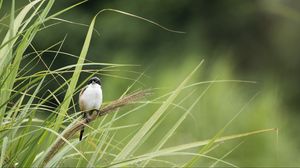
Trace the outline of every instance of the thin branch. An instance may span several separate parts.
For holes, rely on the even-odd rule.
[[[95,110],[92,114],[89,119],[83,119],[74,124],[73,126],[68,128],[68,130],[65,130],[62,136],[64,138],[59,138],[52,146],[50,150],[46,155],[42,165],[43,168],[54,156],[64,145],[66,142],[66,140],[70,139],[77,131],[82,130],[80,129],[96,119],[97,118],[107,114],[111,112],[116,109],[126,105],[131,104],[139,100],[145,98],[149,93],[150,95],[150,90],[141,90],[128,95],[120,99],[116,100],[113,101],[106,106],[102,108],[99,110]]]

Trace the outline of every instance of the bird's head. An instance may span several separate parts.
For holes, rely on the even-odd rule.
[[[101,80],[97,77],[92,77],[88,82],[88,84],[97,84],[101,85]]]

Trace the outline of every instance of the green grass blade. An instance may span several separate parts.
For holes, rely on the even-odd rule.
[[[256,93],[241,109],[237,114],[234,115],[232,119],[228,122],[226,124],[222,129],[218,131],[214,137],[212,138],[210,143],[209,143],[203,148],[198,152],[201,154],[202,154],[208,150],[209,150],[209,148],[213,145],[215,140],[222,135],[227,127],[239,116],[242,112],[250,103],[251,102],[252,102],[257,95]],[[184,167],[191,167],[198,161],[200,157],[198,156],[196,156],[190,160]]]
[[[174,156],[178,157],[185,156],[194,156],[203,157],[214,161],[218,161],[222,163],[226,164],[226,166],[237,167],[235,168],[239,167],[235,165],[225,161],[217,158],[215,157],[209,156],[204,154],[200,154],[188,152],[173,152],[171,153],[167,153],[161,154],[157,156],[151,156],[146,155],[141,157],[137,157],[132,159],[130,159],[125,162],[120,163],[116,165],[113,165],[113,167],[130,167],[132,165],[137,164],[142,161],[148,160],[152,161],[156,159],[152,159],[154,158],[162,156]],[[181,166],[176,166],[179,167]]]
[[[113,167],[126,166],[135,163],[145,160],[157,157],[162,156],[172,155],[172,153],[185,150],[194,148],[207,145],[208,144],[213,140],[210,139],[208,140],[201,141],[185,144],[176,146],[163,149],[159,151],[149,153],[125,160],[113,163],[109,165],[104,166],[107,167],[108,167],[115,166]],[[222,137],[218,138],[213,142],[215,143],[222,142],[226,141],[250,136],[277,130],[276,128],[269,128],[271,129],[266,129],[253,131],[244,133],[227,136]],[[199,156],[203,156],[201,154],[199,155],[195,154],[199,157]]]
[[[0,160],[0,167],[3,167],[3,164],[5,160],[7,146],[8,144],[8,137],[7,136],[3,138],[2,145],[1,153]]]
[[[33,27],[27,31],[23,37],[21,42],[16,49],[14,54],[12,53],[5,57],[5,53],[13,52],[12,47],[17,39],[14,40],[9,43],[12,44],[5,47],[0,50],[0,74],[2,74],[2,78],[1,80],[5,79],[3,86],[3,88],[1,88],[1,97],[0,104],[4,104],[11,96],[11,92],[8,90],[12,90],[20,63],[22,59],[23,54],[37,32],[36,28]],[[11,20],[12,24],[10,28],[10,36],[5,36],[9,38],[6,39],[10,39],[15,36],[25,17],[33,6],[38,2],[40,1],[39,0],[35,1],[34,1],[25,7],[19,14],[15,20]],[[5,104],[0,110],[0,124],[2,121],[3,115],[6,108]],[[10,61],[11,61],[13,60],[13,63],[9,65]],[[15,58],[13,59],[13,55],[15,55]],[[3,42],[7,42],[5,40],[5,38]]]
[[[60,134],[54,130],[51,129],[46,127],[39,126],[35,126],[33,127],[41,128],[55,135],[56,137],[57,135],[57,139],[56,140],[62,139],[68,146],[69,147],[76,151],[79,155],[87,161],[87,158],[76,148],[74,144],[69,141],[69,140],[65,138]],[[44,152],[43,157],[42,157],[33,164],[36,166],[41,165],[44,160],[47,153],[49,153],[53,146],[49,146],[51,147],[48,147],[46,152]],[[53,144],[55,144],[54,142]]]
[[[186,32],[181,31],[173,30],[161,25],[161,24],[158,23],[153,21],[140,16],[139,16],[126,12],[114,9],[106,8],[108,9],[104,9],[99,12],[100,13],[107,11],[109,11],[123,14],[124,15],[125,15],[139,19],[145,21],[158,27],[169,32],[182,34]]]
[[[207,86],[207,87],[201,94],[186,111],[178,120],[174,125],[167,133],[158,144],[154,149],[154,151],[158,151],[159,149],[163,147],[163,146],[175,132],[177,128],[178,128],[188,115],[194,108],[198,103],[200,100],[211,86],[211,84]],[[147,162],[143,165],[146,166],[148,162],[149,161],[145,161]]]
[[[108,137],[109,133],[108,129],[105,129],[105,130],[102,137],[99,142],[96,148],[96,149],[90,159],[88,163],[88,166],[86,167],[95,167],[95,165],[94,165],[96,161],[96,159],[97,159],[100,152],[101,150],[103,153],[102,148],[102,147],[106,141],[106,140]]]
[[[21,121],[25,119],[25,118],[28,114],[29,109],[33,102],[33,101],[35,98],[38,92],[39,92],[42,85],[44,81],[45,77],[43,78],[42,79],[36,88],[34,92],[31,96],[27,102],[25,106],[20,113],[18,117],[18,121],[19,121],[17,125],[15,126],[19,126],[23,123]],[[13,136],[14,138],[18,130],[18,127],[14,130]],[[21,142],[20,142],[21,144],[23,143]]]
[[[190,79],[194,73],[198,70],[201,65],[202,65],[203,61],[201,61],[198,65],[184,80],[175,90],[168,98],[165,102],[150,118],[143,126],[134,136],[123,149],[114,160],[114,162],[116,162],[124,159],[130,155],[137,145],[137,142],[141,141],[143,138],[147,133],[153,126],[158,120],[162,115],[168,108],[175,99],[182,89]]]
[[[3,73],[6,67],[4,64],[4,62],[13,56],[13,52],[12,50],[14,43],[13,41],[10,42],[6,44],[8,45],[4,48],[0,50],[0,81],[3,82],[3,87],[1,87],[0,94],[2,98],[0,100],[0,104],[1,104],[6,101],[7,101],[8,98],[10,93],[8,90],[12,88],[9,88],[9,85],[6,81],[4,84],[4,79],[5,79],[7,75]],[[14,16],[15,10],[15,0],[10,1],[12,2],[10,16],[10,20],[9,29],[3,41],[4,44],[9,39],[14,36],[14,31],[15,27],[14,23],[15,15]],[[2,125],[5,109],[6,109],[6,105],[2,108],[0,108],[0,125]],[[9,73],[7,70],[5,71],[8,73]]]
[[[5,67],[5,63],[8,63],[9,60],[11,60],[11,57],[6,57],[7,53],[10,51],[12,51],[11,48],[12,45],[16,42],[17,38],[15,38],[16,35],[19,36],[20,34],[17,35],[18,31],[21,26],[24,19],[28,13],[33,7],[33,6],[37,4],[40,0],[36,0],[32,2],[25,6],[17,16],[14,20],[14,12],[12,8],[12,10],[10,22],[10,27],[9,31],[4,38],[2,45],[5,44],[7,44],[6,46],[0,49],[0,63],[1,69]],[[29,19],[27,22],[28,22],[31,20]],[[8,41],[9,41],[9,43],[5,43]],[[7,45],[9,44],[13,44],[11,45]],[[2,73],[0,70],[0,74]],[[13,0],[12,2],[14,2]],[[12,39],[14,40],[11,40]]]
[[[65,146],[64,148],[60,150],[61,151],[57,153],[47,164],[47,165],[44,166],[46,167],[57,167],[57,165],[65,155],[66,154],[73,149],[73,148],[69,146]],[[72,142],[72,145],[75,146],[81,142],[79,141],[76,141]]]
[[[56,130],[58,130],[61,125],[65,115],[66,115],[69,105],[72,99],[73,93],[74,95],[75,90],[78,80],[79,76],[83,66],[83,64],[87,55],[88,50],[91,40],[95,23],[95,21],[97,17],[97,14],[93,19],[90,25],[84,42],[80,55],[78,59],[77,65],[73,74],[69,86],[68,84],[68,89],[65,95],[64,101],[63,101],[59,111],[59,114],[56,121],[54,128]]]
[[[221,160],[222,160],[230,154],[236,149],[243,143],[245,142],[243,141],[241,142],[229,151],[223,155],[220,159]],[[219,160],[217,160],[217,161],[213,163],[210,167],[211,168],[215,167],[219,162]]]

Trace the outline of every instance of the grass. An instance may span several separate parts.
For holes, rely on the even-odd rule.
[[[47,28],[48,21],[67,22],[57,17],[61,14],[70,10],[81,3],[76,4],[53,14],[49,16],[49,12],[54,4],[54,0],[44,1],[32,1],[19,12],[15,14],[15,1],[13,0],[10,15],[4,18],[9,18],[8,29],[1,45],[0,52],[0,86],[1,90],[0,109],[0,143],[1,148],[0,167],[15,167],[66,166],[79,167],[86,166],[91,167],[95,166],[109,167],[132,166],[142,167],[159,165],[172,166],[201,166],[200,158],[213,160],[212,167],[222,163],[228,166],[235,166],[235,164],[225,161],[225,157],[232,153],[236,148],[232,148],[220,157],[210,155],[213,151],[218,151],[219,146],[225,146],[227,141],[254,136],[266,136],[267,132],[276,132],[274,127],[264,127],[242,131],[235,134],[224,136],[226,130],[244,109],[244,108],[230,119],[228,123],[220,127],[216,134],[207,140],[199,140],[192,142],[177,143],[175,136],[180,132],[180,128],[187,128],[196,132],[189,123],[185,122],[189,116],[193,116],[202,100],[210,90],[215,90],[214,85],[220,84],[225,85],[229,83],[245,84],[253,84],[253,82],[241,80],[217,80],[197,82],[191,82],[202,67],[203,61],[193,68],[185,68],[190,71],[185,73],[181,83],[173,89],[162,94],[151,96],[146,100],[142,100],[131,106],[123,108],[112,114],[104,116],[87,126],[89,130],[84,141],[79,142],[75,132],[70,136],[63,136],[75,124],[79,122],[80,116],[77,109],[77,101],[74,97],[84,85],[86,81],[80,81],[80,75],[84,73],[89,77],[96,75],[120,79],[128,79],[132,81],[127,90],[113,93],[121,98],[133,90],[145,74],[129,70],[134,65],[87,62],[88,52],[95,27],[97,15],[93,18],[90,24],[79,56],[69,53],[64,53],[66,57],[69,56],[77,60],[76,64],[50,70],[51,65],[57,63],[53,60],[50,65],[45,64],[45,70],[41,71],[21,73],[23,69],[20,65],[26,56],[26,50],[30,47],[34,49],[32,42],[38,32],[43,33],[42,29]],[[116,12],[148,22],[165,30],[177,33],[183,32],[171,30],[153,21],[122,11],[111,9],[106,9],[99,12],[108,11]],[[36,50],[31,54],[37,59],[42,61],[41,54],[47,52],[59,54],[64,52],[47,49],[39,52]],[[52,81],[59,83],[59,87],[52,91],[47,90]],[[135,77],[116,76],[119,71],[127,73]],[[64,99],[61,101],[57,98],[60,94],[64,94]],[[53,98],[58,102],[58,106],[51,104]],[[58,142],[63,144],[52,152]],[[24,62],[27,67],[33,66],[31,62]],[[180,115],[174,115],[173,111],[181,111]],[[132,115],[144,121],[133,120]],[[154,145],[147,142],[155,138]],[[207,131],[212,126],[208,123],[206,127]],[[195,89],[189,97],[190,89]],[[196,87],[206,86],[203,90]],[[175,120],[171,124],[166,121]],[[200,119],[194,116],[195,121]],[[122,71],[124,67],[129,69]],[[199,94],[195,90],[201,90]],[[175,145],[169,141],[175,141]],[[124,123],[126,119],[130,121]]]

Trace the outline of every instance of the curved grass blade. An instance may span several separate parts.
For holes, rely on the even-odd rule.
[[[123,14],[128,16],[132,17],[145,21],[154,25],[160,28],[169,32],[182,34],[186,32],[181,31],[173,30],[161,25],[161,24],[158,23],[153,21],[140,16],[139,16],[126,12],[114,9],[106,8],[108,9],[104,9],[99,12],[100,13],[107,11],[110,11]]]
[[[8,143],[8,137],[7,136],[3,138],[2,142],[2,146],[0,160],[0,167],[3,167],[3,162],[4,164],[6,154],[6,150]]]
[[[186,111],[177,121],[174,125],[167,133],[158,144],[159,145],[155,146],[154,150],[157,151],[161,148],[163,147],[163,146],[175,132],[176,130],[190,113],[194,108],[200,100],[211,86],[212,84],[208,85],[207,87],[201,94]],[[147,160],[146,163],[143,165],[146,166],[147,164]]]
[[[66,91],[65,97],[60,108],[59,113],[61,115],[58,115],[54,128],[54,130],[58,130],[61,125],[65,115],[66,115],[69,105],[72,99],[73,93],[74,95],[75,90],[79,77],[81,71],[86,57],[91,40],[94,28],[95,22],[97,15],[93,18],[93,19],[89,27],[83,46],[79,57],[76,65],[75,70],[72,76],[72,78],[69,85],[68,86],[67,93]]]
[[[134,158],[130,158],[126,160],[122,160],[103,167],[116,167],[129,165],[135,163],[153,158],[161,156],[165,156],[172,155],[172,153],[185,150],[194,148],[207,145],[208,144],[213,140],[209,139],[207,140],[201,141],[185,144],[167,148],[163,149],[159,151],[153,152],[138,156]],[[244,133],[227,136],[221,137],[214,140],[214,143],[222,142],[226,141],[250,136],[277,130],[277,128],[269,128],[271,129],[266,129],[253,131]],[[200,155],[203,156],[202,154],[194,154],[199,157]]]
[[[124,159],[130,155],[132,151],[136,148],[137,144],[137,142],[141,141],[143,138],[154,125],[159,119],[162,115],[168,108],[178,95],[182,89],[190,79],[194,73],[198,70],[201,65],[202,65],[203,61],[201,61],[198,65],[184,80],[175,90],[168,98],[165,102],[150,118],[143,126],[134,136],[123,149],[114,160],[114,162],[120,161]]]
[[[242,144],[245,142],[243,141],[241,142],[229,151],[226,153],[220,158],[221,160],[228,156],[230,154]],[[211,168],[216,167],[216,166],[219,162],[219,160],[217,160],[217,161],[213,163],[210,167]]]
[[[210,146],[211,148],[213,144],[214,144],[216,139],[221,136],[229,125],[239,116],[250,103],[251,102],[252,102],[257,95],[256,93],[240,110],[239,112],[238,110],[238,114],[237,112],[230,121],[228,121],[224,127],[216,133],[216,134],[207,145],[200,150],[199,153],[202,154],[208,150],[209,150]],[[191,159],[188,163],[183,166],[185,167],[191,167],[199,160],[199,156],[195,156],[195,157]]]

